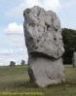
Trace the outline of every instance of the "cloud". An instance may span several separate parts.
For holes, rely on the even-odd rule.
[[[60,7],[60,3],[59,0],[27,0],[23,2],[20,6],[24,8],[29,8],[34,6],[38,6],[37,5],[42,7],[47,10],[58,10],[56,9]],[[26,4],[26,5],[25,6],[25,4]]]
[[[27,49],[25,45],[25,41],[24,41],[25,39],[24,39],[24,35],[23,35],[23,25],[22,24],[19,24],[15,22],[12,22],[10,23],[5,27],[4,31],[6,35],[6,37],[9,40],[9,44],[11,47],[9,47],[9,49],[6,47],[6,49],[5,50],[2,49],[2,51],[0,52],[1,56],[5,56],[9,58],[10,57],[11,59],[15,59],[15,58],[17,59],[20,59],[20,58],[25,58],[27,62],[27,58],[28,56],[27,56]],[[12,56],[14,56],[12,57]],[[17,57],[17,58],[16,58]]]
[[[23,28],[22,24],[18,24],[15,22],[13,22],[9,24],[8,25],[4,30],[6,33],[11,34],[16,34],[23,33]]]
[[[40,1],[39,5],[44,8],[44,9],[49,10],[57,11],[60,7],[60,1],[58,0],[40,0]]]
[[[75,6],[76,4],[76,0],[68,0],[70,1],[67,0],[66,2],[62,1],[61,4],[62,2],[62,7],[61,8],[62,10],[71,8]]]
[[[9,44],[15,48],[21,48],[21,47],[25,48],[25,44],[24,39],[25,41],[23,31],[23,25],[21,24],[15,23],[17,22],[11,22],[13,23],[9,23],[4,30],[5,34],[6,34],[6,38],[8,38],[9,42]]]
[[[22,24],[18,24],[15,22],[11,22],[13,23],[8,24],[4,30],[5,30],[6,38],[8,39],[9,43],[10,46],[12,46],[10,47],[14,49],[15,47],[15,49],[20,51],[20,49],[24,49],[22,52],[23,55],[24,51],[24,50],[28,50],[26,48],[24,35],[23,32],[23,28]],[[11,52],[11,51],[10,50],[10,52]],[[27,53],[26,52],[26,54],[27,54]]]
[[[24,9],[29,8],[34,6],[38,6],[37,5],[42,7],[47,10],[59,11],[57,10],[59,10],[61,6],[60,7],[61,3],[60,5],[60,0],[22,0],[22,3],[21,3],[17,6],[14,7],[7,12],[6,15],[14,18],[20,18],[18,17],[23,18],[22,16],[23,12]]]

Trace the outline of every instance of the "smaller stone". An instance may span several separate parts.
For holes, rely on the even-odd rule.
[[[76,52],[74,52],[73,55],[73,67],[76,67]]]

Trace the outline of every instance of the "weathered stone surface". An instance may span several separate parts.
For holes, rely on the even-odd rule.
[[[60,83],[60,82],[64,81],[64,68],[62,62],[61,56],[63,55],[64,51],[62,39],[61,30],[60,22],[58,18],[54,12],[50,11],[46,11],[42,8],[36,6],[30,9],[26,9],[24,12],[24,20],[25,18],[24,25],[24,32],[26,41],[26,45],[28,49],[29,59],[29,61],[30,71],[29,71],[31,79],[38,85],[41,87],[46,87],[47,85]]]
[[[45,87],[49,85],[54,84],[62,83],[64,80],[64,75],[63,71],[64,73],[64,68],[62,63],[62,59],[61,58],[57,60],[53,61],[48,58],[47,59],[43,57],[38,57],[36,58],[34,57],[31,62],[30,67],[30,71],[29,69],[30,74],[29,74],[31,78],[31,80],[35,82],[38,86],[43,87]]]

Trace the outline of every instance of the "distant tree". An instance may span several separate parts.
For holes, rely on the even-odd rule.
[[[14,61],[10,61],[10,67],[15,67],[16,63]]]
[[[65,29],[61,29],[63,30],[62,34],[63,36],[64,46],[65,48],[69,48],[70,50],[75,49],[76,51],[76,30],[75,30],[64,28]]]
[[[25,65],[25,60],[22,60],[21,63],[21,65]]]
[[[63,62],[66,64],[72,64],[73,53],[76,49],[76,30],[64,28],[63,30],[62,28],[62,32],[63,40],[64,44],[65,52],[63,56]]]

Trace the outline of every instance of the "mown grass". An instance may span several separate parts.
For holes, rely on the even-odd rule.
[[[66,82],[62,84],[58,85],[54,85],[50,86],[47,88],[39,88],[35,85],[33,83],[29,82],[29,77],[27,72],[28,66],[17,66],[15,67],[1,67],[0,70],[0,96],[76,96],[76,68],[68,67],[65,66]]]

